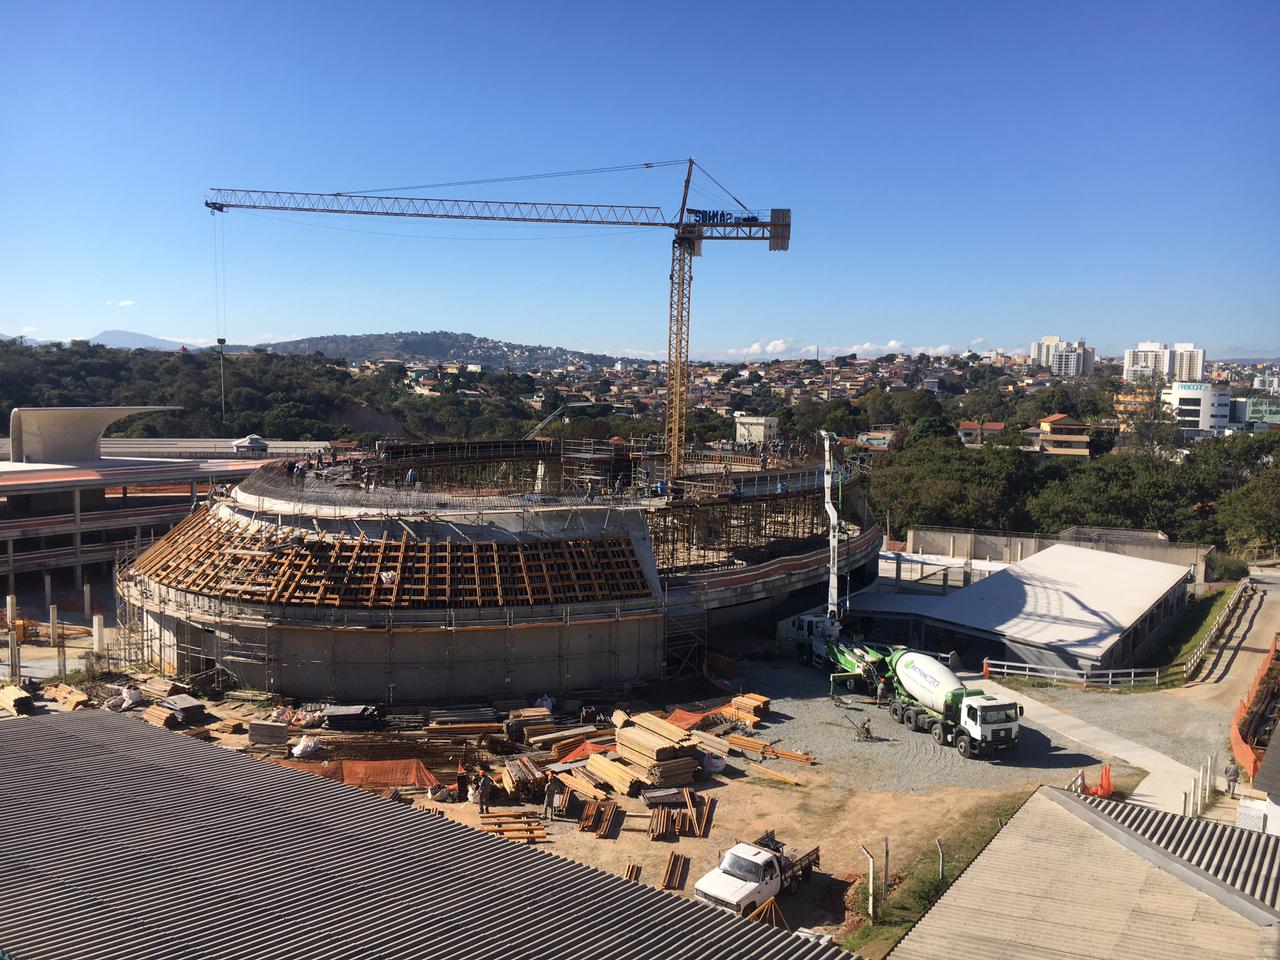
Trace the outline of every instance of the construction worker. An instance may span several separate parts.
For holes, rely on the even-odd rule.
[[[882,677],[877,683],[876,692],[876,704],[878,707],[883,705],[887,690],[885,681]]]
[[[1224,776],[1227,782],[1229,797],[1236,798],[1236,789],[1239,777],[1239,767],[1233,758],[1229,758],[1224,771]]]
[[[560,783],[551,772],[547,772],[544,790],[542,819],[549,821],[553,819],[553,814],[555,803],[560,791]]]
[[[487,768],[482,766],[480,776],[477,782],[477,796],[479,807],[479,813],[484,814],[489,813],[489,804],[492,794],[494,786],[494,782],[490,776]]]
[[[862,739],[868,741],[872,740],[873,736],[869,716],[862,721],[861,730]]]

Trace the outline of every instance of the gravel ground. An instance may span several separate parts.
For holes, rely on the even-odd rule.
[[[770,720],[757,728],[754,737],[778,742],[783,748],[807,751],[817,756],[825,772],[839,785],[852,791],[929,792],[944,788],[996,789],[1034,783],[1064,786],[1080,769],[1098,764],[1100,759],[1069,739],[1054,743],[1045,732],[1028,724],[1021,729],[1019,749],[993,760],[965,760],[951,747],[938,746],[928,734],[912,732],[891,720],[887,709],[879,708],[859,695],[847,695],[851,705],[844,708],[830,700],[826,675],[792,662],[741,662],[734,681],[744,689],[772,697]],[[869,743],[858,742],[852,735],[852,724],[860,725],[865,716],[871,716],[873,734],[882,739]],[[772,766],[787,766],[774,760]]]
[[[1164,754],[1195,770],[1212,752],[1222,759],[1229,749],[1228,734],[1232,708],[1200,704],[1174,690],[1122,694],[1065,687],[1029,689],[1028,696]]]

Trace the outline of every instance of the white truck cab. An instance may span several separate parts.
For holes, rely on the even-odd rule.
[[[700,878],[695,885],[695,898],[709,904],[747,917],[772,897],[784,892],[792,893],[803,879],[808,879],[814,868],[819,865],[819,848],[805,853],[777,842],[771,830],[754,843],[737,843],[724,854],[720,865]]]
[[[986,694],[964,697],[959,726],[971,739],[975,745],[981,744],[980,750],[994,750],[1015,749],[1018,741],[1019,719],[1023,711],[1021,705]]]

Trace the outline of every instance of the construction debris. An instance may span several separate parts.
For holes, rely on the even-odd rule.
[[[84,708],[90,705],[91,699],[86,693],[73,686],[61,683],[43,684],[41,691],[44,696],[55,700],[68,710],[75,710]]]
[[[660,888],[669,890],[682,889],[690,858],[672,851],[669,855],[665,866]]]

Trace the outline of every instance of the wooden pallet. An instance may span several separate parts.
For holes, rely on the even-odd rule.
[[[596,839],[609,839],[616,838],[618,828],[624,816],[623,812],[615,801],[605,801],[600,804],[600,820],[595,832]]]

